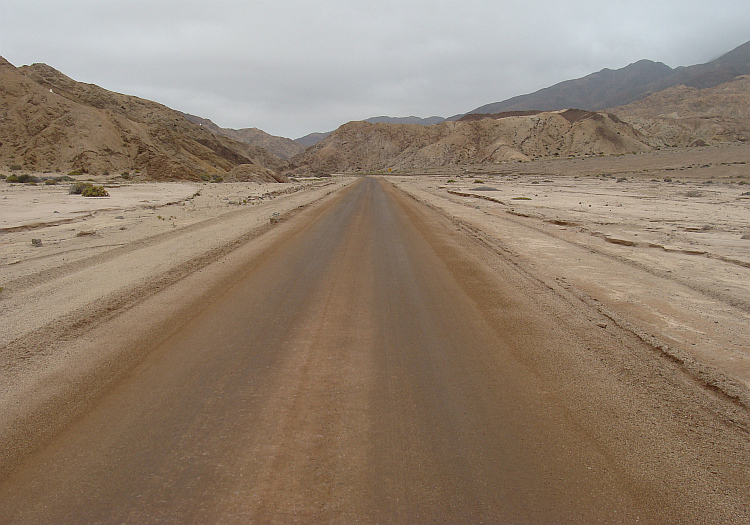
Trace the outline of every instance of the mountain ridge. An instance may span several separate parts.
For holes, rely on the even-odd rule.
[[[227,128],[222,128],[209,119],[185,113],[180,113],[190,121],[203,127],[216,134],[224,136],[243,143],[261,147],[272,153],[283,160],[288,160],[292,157],[304,151],[305,147],[290,139],[269,134],[264,131],[254,127],[237,129]]]
[[[616,70],[606,68],[577,79],[567,80],[531,93],[484,105],[466,113],[454,116],[450,120],[456,120],[471,113],[485,114],[500,113],[510,111],[538,110],[543,111],[560,110],[573,107],[593,111],[617,107],[641,100],[652,94],[680,84],[701,89],[713,87],[730,81],[738,76],[750,74],[750,40],[715,59],[706,63],[672,69],[664,63],[643,59]]]

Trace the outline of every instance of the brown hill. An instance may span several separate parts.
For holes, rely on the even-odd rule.
[[[652,143],[661,146],[683,146],[721,143],[750,140],[750,76],[741,76],[730,82],[709,88],[700,89],[683,85],[673,87],[650,96],[640,101],[611,110],[615,114],[649,136]]]
[[[631,153],[647,151],[651,148],[644,136],[612,114],[572,110],[556,112],[545,112],[457,122],[445,122],[431,126],[358,122],[351,122],[339,128],[328,137],[293,159],[291,163],[298,170],[306,170],[316,173],[371,171],[386,169],[404,169],[528,160],[532,157]]]
[[[243,164],[232,168],[224,177],[224,182],[290,182],[286,176],[280,174],[273,170],[254,164]]]
[[[179,113],[155,102],[112,92],[91,84],[78,83],[48,65],[38,64],[17,68],[0,57],[0,161],[4,164],[18,164],[29,170],[48,171],[66,171],[77,169],[91,173],[116,172],[138,170],[142,177],[156,180],[197,179],[202,175],[220,175],[240,164],[258,164],[274,169],[285,166],[283,161],[260,149],[256,150],[225,137],[219,137],[190,122]]]
[[[306,149],[306,147],[290,139],[269,134],[257,128],[245,128],[239,129],[223,128],[208,119],[188,114],[182,114],[189,120],[194,123],[198,124],[215,134],[227,137],[242,143],[261,147],[282,159],[287,160],[300,153]]]

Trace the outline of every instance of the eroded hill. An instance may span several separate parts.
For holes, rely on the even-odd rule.
[[[26,169],[40,171],[66,171],[76,169],[91,173],[116,172],[138,170],[142,177],[156,180],[195,179],[208,175],[222,175],[238,165],[253,164],[274,170],[282,169],[286,163],[262,149],[215,135],[190,122],[178,112],[152,101],[112,92],[91,84],[79,83],[44,63],[17,68],[0,57],[0,162],[19,165]]]
[[[640,101],[628,105],[613,109],[612,112],[631,123],[638,129],[649,136],[651,143],[660,146],[684,146],[744,142],[750,140],[750,76],[741,76],[729,82],[710,88],[700,89],[683,85],[676,86],[650,96]]]
[[[298,171],[307,170],[316,173],[371,171],[386,169],[407,169],[470,164],[492,163],[506,161],[523,161],[542,156],[557,156],[635,153],[652,150],[647,139],[630,125],[609,113],[567,110],[517,115],[483,116],[456,122],[445,122],[431,126],[358,122],[351,122],[341,127],[325,139],[291,161]]]

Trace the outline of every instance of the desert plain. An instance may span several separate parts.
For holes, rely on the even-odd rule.
[[[581,340],[524,341],[535,329],[537,311],[522,308],[518,316],[520,348],[575,348],[580,360],[595,339],[603,356],[609,348],[647,348],[657,376],[669,376],[699,397],[707,413],[716,405],[731,437],[702,458],[697,444],[680,458],[671,456],[682,446],[676,441],[653,445],[665,455],[647,460],[632,479],[644,482],[630,495],[642,505],[647,485],[680,478],[686,485],[667,489],[670,513],[680,505],[686,516],[735,520],[750,515],[741,493],[750,400],[750,145],[670,149],[634,155],[565,158],[362,175],[345,174],[287,183],[136,183],[99,177],[110,197],[90,198],[68,194],[68,184],[32,186],[0,182],[0,422],[0,472],[15,474],[4,495],[16,502],[25,478],[21,464],[62,432],[76,435],[77,421],[96,406],[117,402],[107,392],[117,383],[135,381],[160,367],[150,354],[238,288],[242,275],[253,273],[275,255],[279,238],[303,239],[316,223],[310,218],[369,185],[402,198],[404,210],[426,224],[447,223],[454,232],[443,251],[467,251],[500,276],[516,276],[537,300],[561,315],[538,320],[550,334],[566,323],[580,325]],[[350,455],[368,456],[359,440],[363,434],[379,434],[361,417],[342,423],[338,412],[370,414],[360,389],[379,388],[375,379],[357,374],[374,366],[351,350],[372,344],[373,314],[360,305],[378,300],[377,258],[392,248],[367,242],[367,219],[357,218],[341,243],[361,236],[337,275],[325,274],[322,310],[291,331],[307,354],[290,354],[282,369],[296,380],[278,383],[258,425],[268,429],[254,450],[257,484],[239,489],[247,497],[231,496],[224,477],[212,497],[224,523],[240,520],[251,508],[255,522],[284,516],[325,521],[365,518],[418,519],[418,510],[433,504],[434,516],[472,518],[499,516],[461,499],[452,510],[441,507],[439,493],[420,488],[406,501],[382,499],[361,508],[348,505],[358,497],[346,490],[372,487],[351,473],[339,472]],[[583,481],[567,495],[533,488],[533,481],[518,481],[516,501],[525,502],[510,518],[543,522],[555,514],[534,514],[531,493],[560,496],[549,505],[566,521],[594,516],[612,522],[638,522],[636,508],[606,491],[592,496],[596,480],[576,470],[571,476]],[[408,493],[436,458],[409,458],[418,466],[407,477],[378,462],[373,471]],[[545,383],[555,356],[534,377],[535,395],[550,396],[550,412],[564,396],[559,383]],[[599,458],[579,468],[607,471],[612,451],[637,450],[638,437],[619,447],[609,436]],[[311,285],[300,278],[283,297],[269,296],[268,312],[295,312],[294,293]],[[321,460],[325,485],[306,487],[297,468]],[[146,503],[149,517],[212,516],[205,508],[162,514],[157,499]],[[388,445],[416,451],[428,438],[408,426],[400,429],[405,441]],[[640,406],[638,399],[617,399],[613,388],[612,406],[628,406],[632,416],[672,408]],[[611,354],[591,367],[613,360],[642,384],[634,359]],[[37,507],[32,513],[18,504],[9,515],[31,520],[40,516],[70,516]],[[327,342],[339,352],[313,363],[319,342]],[[560,466],[590,452],[570,451],[549,463]],[[606,390],[605,383],[566,387],[575,392]],[[675,475],[659,472],[665,464],[692,465]],[[438,486],[454,497],[461,493],[446,478]],[[576,420],[590,416],[592,408],[568,409]],[[361,274],[360,292],[340,284]],[[608,472],[597,478],[615,486],[623,480]],[[338,451],[336,458],[325,456],[317,440]],[[372,259],[375,269],[359,273],[362,259]],[[133,514],[106,514],[104,519],[138,519]],[[316,258],[296,262],[296,270],[317,264]],[[341,409],[330,407],[331,396],[343,395]],[[584,513],[576,504],[589,498],[594,502]],[[372,416],[382,428],[399,424]],[[34,470],[53,458],[45,451]],[[703,505],[713,497],[720,503],[707,511]],[[639,425],[631,422],[622,426],[624,435]],[[660,396],[655,383],[648,387],[654,400]],[[604,430],[579,423],[593,435]],[[451,271],[465,262],[445,262]],[[434,334],[420,333],[419,339],[429,341]],[[467,331],[479,321],[466,319]],[[688,412],[673,417],[700,418]],[[540,443],[540,454],[552,445]],[[469,301],[461,312],[473,311]],[[712,495],[717,486],[725,496]]]

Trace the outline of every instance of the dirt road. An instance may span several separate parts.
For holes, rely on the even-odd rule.
[[[86,414],[16,469],[0,486],[0,523],[254,523],[369,522],[428,523],[741,523],[750,520],[750,418],[745,407],[702,386],[661,353],[613,325],[562,289],[550,289],[508,258],[490,250],[445,217],[398,192],[385,181],[367,178],[292,219],[282,237],[247,264],[230,289],[182,323],[182,327],[157,347]]]

